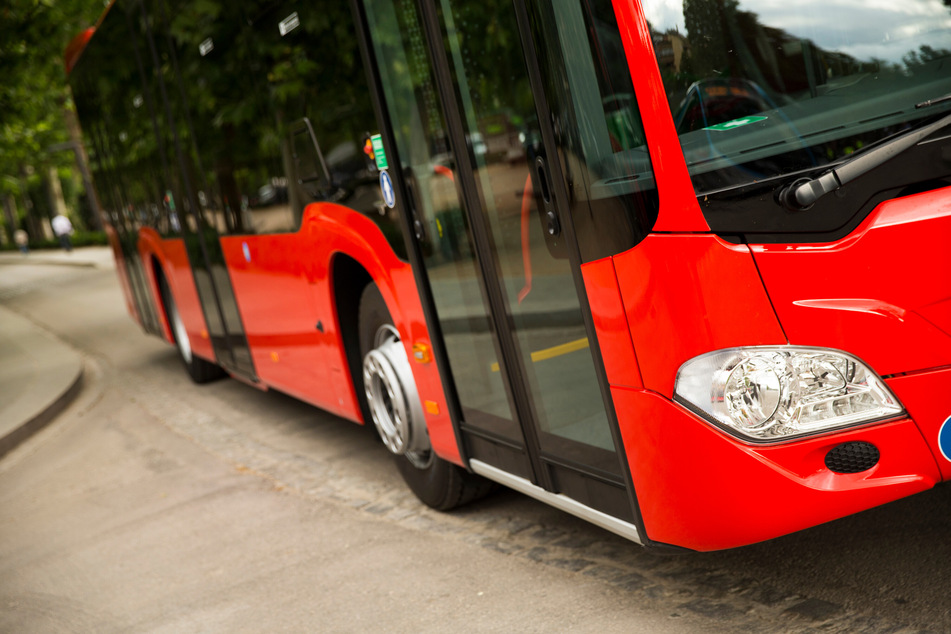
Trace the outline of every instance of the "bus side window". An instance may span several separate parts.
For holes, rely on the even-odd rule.
[[[290,133],[292,142],[294,179],[300,192],[304,204],[321,199],[327,194],[332,185],[329,172],[324,158],[309,118],[305,117],[292,124]]]

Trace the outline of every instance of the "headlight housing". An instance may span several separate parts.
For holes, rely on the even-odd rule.
[[[743,439],[758,442],[774,442],[894,417],[903,414],[903,407],[881,378],[854,356],[831,349],[785,346],[781,347],[756,347],[727,349],[702,355],[687,362],[680,368],[675,384],[675,399],[691,408],[729,432]]]

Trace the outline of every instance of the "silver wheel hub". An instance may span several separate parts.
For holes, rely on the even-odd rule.
[[[168,301],[168,311],[171,323],[180,352],[185,362],[190,364],[192,357],[190,343],[187,331],[180,317],[174,301]]]
[[[367,401],[374,424],[385,446],[394,454],[405,456],[417,467],[424,468],[433,459],[421,404],[406,352],[395,328],[385,324],[376,333],[374,347],[363,359],[363,377]]]

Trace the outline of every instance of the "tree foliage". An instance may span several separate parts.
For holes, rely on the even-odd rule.
[[[5,0],[0,10],[0,192],[13,193],[25,167],[44,164],[65,165],[73,162],[72,154],[49,151],[49,146],[69,140],[63,113],[64,107],[71,107],[63,62],[63,51],[72,37],[95,22],[104,7],[98,0]]]

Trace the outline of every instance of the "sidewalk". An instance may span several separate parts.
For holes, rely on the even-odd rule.
[[[110,269],[114,267],[114,261],[111,248],[107,246],[77,247],[70,252],[66,252],[60,249],[42,250],[32,250],[27,254],[23,254],[17,251],[8,251],[0,252],[0,265],[9,264],[41,264],[89,267],[104,269]]]
[[[78,394],[82,377],[82,361],[78,353],[49,333],[8,309],[0,306],[0,457],[5,454],[49,422]]]
[[[0,456],[4,455],[52,420],[80,392],[83,370],[82,359],[75,350],[26,318],[0,305]],[[32,251],[26,255],[16,252],[0,252],[0,275],[4,275],[5,265],[63,265],[110,269],[114,267],[111,249],[107,247],[85,247],[76,249],[69,253],[62,251]]]

